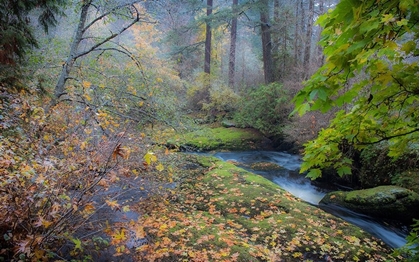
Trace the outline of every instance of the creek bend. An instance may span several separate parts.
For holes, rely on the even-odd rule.
[[[403,229],[391,225],[377,219],[336,206],[318,206],[319,202],[328,191],[312,184],[310,179],[306,178],[298,173],[301,163],[300,156],[289,154],[284,152],[268,151],[240,151],[238,152],[224,152],[202,153],[196,153],[199,154],[212,155],[224,161],[230,161],[234,162],[239,166],[249,171],[262,176],[275,183],[285,190],[304,201],[338,217],[348,222],[357,226],[381,240],[392,248],[398,248],[404,245],[406,242],[405,238],[407,234]],[[273,170],[255,170],[251,168],[252,164],[261,162],[272,163],[283,168]]]

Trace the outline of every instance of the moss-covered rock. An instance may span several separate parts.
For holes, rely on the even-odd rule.
[[[244,150],[267,149],[271,149],[271,144],[269,139],[259,132],[253,129],[244,129],[232,127],[230,128],[221,127],[215,128],[206,127],[204,126],[198,130],[172,138],[167,141],[167,146],[182,149],[203,151],[220,150]]]
[[[391,219],[400,221],[407,224],[411,224],[414,218],[419,219],[419,194],[410,190],[396,186],[380,186],[375,188],[350,191],[336,191],[328,193],[320,202],[321,205],[335,204],[357,212],[362,213],[374,217]]]
[[[176,194],[171,198],[171,202],[160,202],[161,208],[141,217],[138,223],[142,225],[145,233],[153,240],[143,251],[141,259],[155,257],[160,261],[323,261],[327,258],[336,261],[398,261],[391,256],[392,250],[383,243],[360,229],[330,214],[299,200],[267,179],[244,170],[219,159],[193,155],[189,155],[192,161],[202,166],[201,173],[185,177],[176,189]]]

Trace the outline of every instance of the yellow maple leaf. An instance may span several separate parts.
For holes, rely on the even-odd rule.
[[[158,228],[162,231],[166,230],[168,226],[165,224],[163,224]]]
[[[129,212],[130,211],[130,207],[127,205],[122,207],[124,208],[122,209],[124,213],[125,212]]]
[[[46,220],[42,217],[39,217],[38,222],[37,220],[34,224],[35,227],[39,227],[44,226],[42,227],[47,228],[53,223],[50,221]]]
[[[112,200],[114,201],[108,200],[105,201],[107,205],[111,207],[111,209],[113,209],[120,210],[120,205],[119,205],[117,200]]]
[[[158,170],[160,172],[164,170],[164,167],[160,162],[159,165],[156,166],[156,170]]]
[[[92,214],[94,212],[95,208],[94,204],[92,203],[94,202],[90,202],[90,203],[85,204],[84,208],[84,212],[87,214]]]
[[[91,101],[92,99],[89,95],[85,93],[83,96],[87,99],[85,100]]]
[[[302,257],[303,255],[303,254],[299,252],[295,252],[294,254],[293,252],[293,257],[296,258]]]
[[[157,157],[155,156],[153,152],[149,152],[145,154],[144,159],[147,164],[148,165],[149,165],[153,162],[156,162],[157,161]]]
[[[90,88],[91,87],[91,83],[88,81],[83,81],[82,84],[84,88]]]
[[[87,142],[85,141],[83,141],[80,146],[81,151],[82,150],[85,150],[87,145]]]
[[[112,238],[111,244],[117,244],[125,240],[126,240],[126,232],[127,230],[123,228],[119,229],[121,230],[117,230],[115,231],[111,234]]]
[[[73,239],[72,240],[72,241],[75,245],[74,250],[77,250],[78,249],[82,251],[83,250],[82,247],[82,243],[80,239],[76,238],[75,238]]]
[[[43,258],[44,260],[46,256],[45,255],[45,250],[44,250],[37,248],[34,253],[35,257],[37,260],[38,261],[43,261]]]

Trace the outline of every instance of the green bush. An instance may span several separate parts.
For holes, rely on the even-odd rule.
[[[239,103],[240,107],[234,118],[235,122],[242,127],[252,127],[262,132],[266,135],[278,135],[282,133],[282,128],[290,112],[289,107],[290,96],[288,94],[281,84],[277,83],[272,83],[268,85],[263,85],[252,91],[249,94],[242,97]]]
[[[240,97],[236,94],[229,87],[222,85],[218,85],[216,86],[212,86],[209,91],[210,97],[209,103],[203,103],[202,110],[206,111],[208,114],[213,116],[221,114],[224,115],[235,110],[237,107],[238,102]]]

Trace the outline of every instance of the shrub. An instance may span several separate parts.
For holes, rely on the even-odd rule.
[[[189,87],[187,91],[188,107],[193,110],[197,111],[201,110],[204,103],[208,103],[209,102],[210,94],[209,90],[210,82],[210,76],[203,73],[204,74],[200,74],[194,79],[193,80],[194,84],[193,84]]]
[[[203,103],[202,108],[205,111],[211,116],[213,117],[220,114],[224,115],[235,110],[237,106],[239,100],[239,96],[233,92],[233,90],[226,86],[222,85],[218,85],[211,87],[209,91],[210,99],[209,103]]]
[[[252,91],[241,99],[239,103],[240,107],[234,119],[240,127],[252,127],[262,132],[267,135],[278,135],[282,133],[282,128],[285,123],[289,113],[289,104],[290,98],[288,94],[281,84],[277,83],[272,83],[268,85],[263,85]]]

